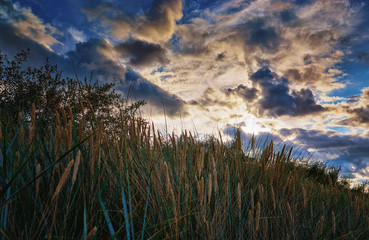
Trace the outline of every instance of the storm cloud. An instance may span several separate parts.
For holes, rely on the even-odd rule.
[[[254,47],[258,47],[265,51],[276,51],[281,41],[281,38],[274,27],[267,26],[265,20],[261,18],[249,21],[239,26],[240,31],[241,33],[241,37],[244,39],[246,48]]]
[[[242,84],[241,84],[234,88],[230,88],[226,90],[225,89],[226,94],[235,94],[241,97],[246,101],[250,101],[250,102],[256,99],[257,97],[258,90],[255,88],[250,88]]]
[[[259,112],[262,114],[266,113],[266,115],[274,117],[283,116],[281,115],[300,116],[320,112],[324,110],[322,106],[317,104],[311,90],[302,88],[300,91],[293,90],[291,91],[289,87],[289,83],[287,79],[283,77],[279,77],[268,68],[267,67],[263,67],[250,76],[251,81],[260,86],[262,97],[258,102],[259,104]]]
[[[121,58],[129,59],[129,63],[136,66],[142,66],[156,64],[166,64],[170,62],[166,56],[166,50],[159,45],[150,43],[145,41],[131,39],[121,43],[115,46],[115,50],[117,51]]]
[[[333,131],[309,130],[298,128],[292,129],[282,129],[278,132],[283,136],[294,136],[294,141],[299,143],[306,149],[312,149],[316,150],[320,153],[325,153],[325,159],[319,159],[322,160],[329,160],[331,164],[338,166],[342,166],[343,172],[345,174],[356,172],[359,172],[365,169],[369,166],[369,140],[368,138],[350,135],[343,135]]]

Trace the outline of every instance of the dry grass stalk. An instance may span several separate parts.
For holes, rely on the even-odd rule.
[[[251,204],[251,209],[255,208],[254,207],[254,194],[253,189],[250,189],[250,198],[251,202],[250,206]]]
[[[185,186],[185,201],[187,204],[189,197],[190,193],[190,189],[188,184],[186,181]]]
[[[197,178],[199,179],[201,175],[203,169],[204,163],[204,156],[205,158],[204,148],[200,146],[200,151],[199,149],[200,153],[199,154],[196,163],[197,161]]]
[[[218,191],[218,185],[217,172],[215,160],[213,156],[212,157],[212,169],[213,175],[212,173],[213,179],[214,191],[214,195],[216,195]]]
[[[304,209],[308,208],[307,207],[307,200],[306,191],[303,184],[302,183],[302,188],[301,186],[302,192],[303,201]]]
[[[261,207],[260,202],[258,202],[256,208],[255,224],[255,232],[257,232],[259,230],[260,220]]]
[[[253,220],[254,208],[250,208],[250,209],[247,216],[247,222],[249,231],[252,231],[253,229]]]
[[[276,211],[276,197],[272,183],[271,185],[270,183],[271,195],[273,206],[274,211]]]
[[[238,182],[237,189],[237,201],[239,214],[239,218],[241,221],[242,215],[242,202],[241,187],[241,182]]]
[[[39,187],[40,179],[39,177],[37,180],[36,178],[35,187],[35,191],[36,195],[37,195],[39,191]],[[36,176],[38,176],[40,174],[41,170],[41,166],[38,162],[37,164],[36,169]]]
[[[317,236],[322,234],[323,230],[324,221],[324,217],[323,214],[318,222],[317,222],[314,233],[314,237],[318,237]]]
[[[198,180],[197,187],[198,185],[198,189],[199,199],[200,205],[202,208],[204,201],[204,179],[202,176],[199,182]]]
[[[258,187],[258,193],[259,197],[258,201],[263,202],[264,194],[263,188],[261,184],[259,184]]]
[[[67,166],[61,178],[53,195],[52,200],[53,200],[59,195],[60,191],[67,179],[72,167],[74,163],[74,160],[71,160]]]
[[[55,114],[57,126],[61,126],[60,116],[58,111],[56,110],[55,109]]]
[[[63,121],[64,125],[67,125],[67,119],[65,110],[62,106],[60,109],[61,115],[62,113]]]
[[[76,179],[79,166],[81,158],[81,153],[80,149],[77,153],[77,157],[76,155],[74,166],[72,178],[72,186],[75,183]]]
[[[22,124],[19,131],[19,136],[22,142],[24,141],[24,128]],[[22,112],[19,112],[18,117],[18,123],[20,124],[22,121]]]
[[[93,239],[94,236],[97,230],[97,229],[96,225],[89,233],[86,238],[86,240],[90,240]]]
[[[95,112],[89,100],[87,98],[86,100],[87,104],[89,109],[92,114],[95,121],[96,122],[97,122],[97,118],[96,117]]]
[[[59,124],[56,128],[56,134],[55,141],[54,152],[57,157],[59,152],[59,151],[61,148],[62,134],[62,130],[60,125]]]
[[[228,165],[226,165],[225,170],[224,183],[225,197],[227,205],[228,205],[229,197],[228,193],[229,193],[228,189],[229,183],[229,170]]]
[[[72,145],[73,135],[72,128],[73,124],[72,120],[70,120],[68,125],[67,138],[67,148],[68,150],[71,149]]]
[[[179,206],[177,206],[175,197],[173,187],[170,180],[170,176],[168,167],[167,162],[163,161],[165,177],[167,189],[171,198],[172,202],[174,205],[173,212],[175,228],[176,236],[178,236],[178,228],[179,210]]]
[[[288,216],[290,220],[291,223],[293,223],[293,219],[292,210],[290,205],[287,201],[287,206]]]
[[[332,231],[334,235],[336,232],[336,220],[335,213],[336,212],[332,211]]]
[[[208,177],[208,185],[207,194],[208,200],[208,204],[210,204],[212,192],[212,174],[210,173]]]
[[[89,155],[90,165],[91,176],[93,176],[94,171],[95,153],[93,150],[94,148],[94,137],[92,136],[93,132],[91,128],[90,131],[91,138],[90,136],[89,140],[90,156]]]

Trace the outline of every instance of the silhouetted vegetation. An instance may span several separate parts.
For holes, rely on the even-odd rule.
[[[54,109],[44,109],[47,105],[39,105],[41,98],[35,97],[36,104],[32,104],[32,99],[18,103],[13,96],[6,95],[1,109],[0,134],[0,198],[1,204],[0,235],[7,239],[214,239],[369,239],[369,199],[364,185],[353,190],[338,180],[339,169],[317,163],[302,165],[296,157],[291,147],[275,146],[273,142],[257,144],[254,137],[249,143],[242,143],[239,131],[232,143],[224,143],[221,138],[212,137],[201,141],[186,131],[179,135],[164,136],[148,123],[126,111],[120,111],[120,117],[110,122],[103,116],[99,121],[97,107],[89,109],[82,95],[80,101],[69,104],[67,99],[60,105],[51,105]],[[12,119],[5,117],[4,111],[12,110],[14,106]],[[23,113],[29,108],[27,118]],[[45,111],[50,113],[45,121]],[[5,122],[15,118],[14,122]],[[107,91],[101,90],[98,95]]]
[[[78,77],[74,78],[67,77],[63,79],[62,71],[58,69],[57,65],[52,65],[47,58],[44,65],[39,67],[25,67],[30,51],[29,49],[17,54],[12,61],[8,57],[0,52],[0,90],[1,94],[0,103],[0,110],[2,114],[2,118],[6,117],[8,123],[17,123],[22,118],[29,122],[30,118],[31,104],[35,103],[40,113],[40,118],[47,123],[55,118],[56,111],[62,107],[70,106],[74,112],[74,119],[78,121],[82,116],[82,111],[88,119],[93,116],[99,121],[102,120],[107,127],[119,117],[120,112],[124,112],[124,116],[133,116],[136,111],[144,104],[144,101],[139,101],[132,104],[128,104],[128,99],[115,92],[113,83],[101,83],[93,80],[93,72],[89,79],[85,78],[81,82]],[[83,112],[81,108],[83,106],[87,107]]]

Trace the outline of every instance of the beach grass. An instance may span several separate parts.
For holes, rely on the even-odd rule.
[[[232,142],[223,142],[222,135],[199,139],[187,131],[167,135],[155,130],[155,126],[138,117],[122,117],[113,130],[107,128],[95,118],[76,117],[71,107],[56,109],[55,119],[45,124],[40,116],[42,112],[33,105],[31,119],[19,118],[19,124],[10,124],[3,119],[0,123],[1,204],[0,235],[2,239],[369,239],[369,198],[364,185],[354,188],[338,178],[338,168],[329,168],[323,164],[306,162],[291,147],[269,141],[259,142],[253,137],[247,142],[241,142],[240,132],[236,132]]]

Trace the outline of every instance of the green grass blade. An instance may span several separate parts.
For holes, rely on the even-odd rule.
[[[143,240],[144,236],[144,235],[146,224],[147,211],[148,207],[150,193],[151,185],[151,180],[150,178],[148,189],[145,208],[144,218],[143,225],[141,233],[141,240]]]
[[[126,231],[127,239],[130,240],[130,230],[128,214],[127,207],[126,199],[124,191],[123,186],[121,186],[122,202],[123,206],[123,210],[124,214],[125,222]]]
[[[98,195],[99,201],[103,211],[104,216],[108,226],[109,231],[114,240],[115,240],[117,239],[113,236],[115,236],[115,232],[111,221],[105,206],[101,198],[101,196],[99,192]]]

